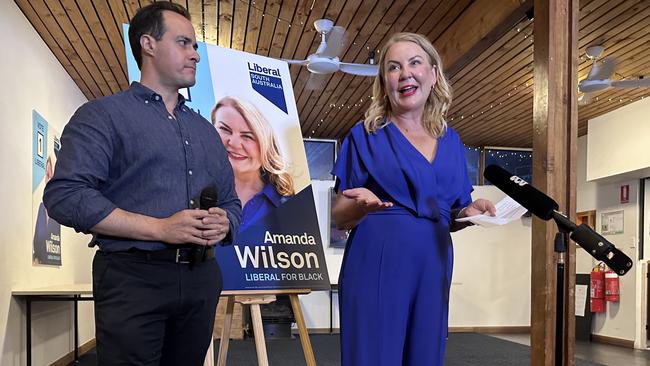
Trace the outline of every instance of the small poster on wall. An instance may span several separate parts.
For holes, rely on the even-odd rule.
[[[45,185],[53,177],[56,157],[60,148],[60,133],[50,125],[37,111],[33,110],[32,115],[33,124],[32,189],[32,196],[33,240],[32,261],[34,265],[52,265],[61,266],[61,225],[53,219],[48,216],[47,211],[43,203],[43,194]]]
[[[624,234],[624,210],[619,211],[609,212],[601,214],[601,234],[606,235]]]

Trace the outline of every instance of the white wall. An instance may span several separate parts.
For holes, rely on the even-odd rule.
[[[596,223],[596,231],[600,232],[602,213],[618,211],[622,210],[624,214],[624,234],[610,235],[602,235],[609,241],[635,261],[633,268],[624,276],[620,278],[621,301],[617,303],[608,301],[606,313],[600,314],[594,314],[593,321],[592,333],[615,338],[629,340],[635,340],[637,301],[636,291],[637,269],[639,264],[637,253],[637,237],[639,230],[638,224],[639,220],[638,200],[639,180],[634,180],[617,183],[602,184],[598,187],[595,208],[597,212]],[[619,204],[619,188],[621,184],[630,184],[630,202],[626,204]]]
[[[578,139],[577,157],[576,192],[576,212],[582,212],[596,209],[598,184],[594,182],[589,182],[586,180],[587,160],[587,137],[583,136]],[[589,274],[596,263],[590,255],[580,248],[576,248],[576,273],[583,274]]]
[[[87,100],[12,0],[0,0],[0,32],[3,36],[5,55],[0,58],[0,77],[3,87],[0,93],[0,127],[0,165],[4,173],[0,183],[2,209],[0,213],[0,316],[0,365],[25,365],[25,329],[24,304],[11,296],[11,289],[20,286],[41,286],[72,283],[89,283],[92,251],[86,247],[88,239],[67,229],[62,229],[62,267],[33,266],[31,262],[32,250],[32,210],[31,206],[32,154],[32,109],[36,109],[47,121],[61,131],[76,108]],[[34,365],[46,365],[58,359],[73,349],[73,339],[70,331],[72,323],[72,303],[36,303],[33,307],[32,337]],[[94,327],[92,303],[82,302],[80,306],[80,340],[81,344],[94,337]]]
[[[587,138],[580,138],[579,147],[582,152],[587,151],[581,162],[587,165],[578,171],[578,211],[597,210],[596,229],[600,232],[602,213],[623,210],[625,222],[623,234],[604,236],[634,260],[634,267],[628,274],[620,279],[621,291],[621,303],[607,303],[607,312],[603,314],[596,314],[592,330],[594,334],[635,341],[635,346],[645,348],[644,328],[645,324],[645,294],[642,264],[638,257],[639,233],[640,206],[639,197],[640,179],[650,176],[650,156],[647,152],[647,147],[650,140],[650,98],[645,98],[589,121]],[[630,202],[622,205],[619,200],[620,185],[630,184]],[[586,273],[595,262],[584,256],[578,258],[578,271]],[[650,212],[646,207],[646,216],[650,216]],[[650,241],[646,240],[646,247],[650,245]]]
[[[452,234],[455,252],[454,271],[450,299],[450,310],[449,327],[495,327],[526,326],[530,325],[531,251],[531,218],[524,218],[503,226],[490,228],[470,227]],[[506,195],[493,186],[476,186],[472,195],[474,199],[487,198],[496,203]]]
[[[577,181],[577,211],[596,210],[596,230],[602,234],[601,228],[602,214],[608,212],[623,211],[624,225],[622,234],[603,236],[632,259],[634,264],[632,270],[620,279],[621,301],[618,303],[608,302],[606,313],[594,315],[592,334],[633,341],[636,347],[645,348],[645,288],[646,280],[644,276],[643,265],[638,253],[638,245],[643,238],[639,237],[640,205],[639,199],[640,179],[650,175],[650,156],[647,152],[647,144],[650,139],[650,125],[647,117],[650,113],[650,99],[644,99],[589,121],[588,135],[579,139],[579,153]],[[588,273],[597,262],[580,250],[577,257],[579,273]],[[620,203],[620,189],[622,185],[630,185],[629,203]],[[646,221],[650,211],[646,205]],[[650,241],[646,240],[644,246],[650,245]]]
[[[650,98],[645,98],[588,121],[588,145],[587,180],[592,180],[627,174],[626,178],[630,180],[630,175],[639,178],[650,176],[650,155],[647,148],[650,140]]]

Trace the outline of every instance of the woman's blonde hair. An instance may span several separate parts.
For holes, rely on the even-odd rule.
[[[392,35],[385,45],[379,60],[379,71],[374,81],[373,88],[373,101],[365,113],[364,126],[368,133],[373,133],[388,124],[392,109],[385,88],[385,57],[391,46],[399,42],[412,42],[421,47],[427,55],[429,64],[435,67],[437,80],[429,95],[424,108],[422,119],[423,127],[435,137],[443,136],[447,126],[445,118],[452,99],[452,93],[450,85],[443,72],[440,55],[428,39],[423,35],[412,33],[397,33]]]
[[[289,196],[295,194],[294,184],[291,175],[286,171],[284,162],[281,155],[280,150],[271,127],[266,119],[256,107],[251,103],[240,98],[232,96],[228,96],[221,99],[214,107],[211,114],[212,122],[216,128],[216,113],[219,108],[227,106],[234,108],[244,119],[252,131],[260,146],[261,168],[261,174],[266,175],[268,180],[275,188],[278,193],[283,196]]]

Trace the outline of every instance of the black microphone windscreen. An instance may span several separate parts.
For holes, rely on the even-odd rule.
[[[212,207],[216,207],[218,204],[218,194],[216,190],[213,186],[208,186],[202,190],[200,198],[200,209],[207,210]]]
[[[527,182],[497,165],[488,165],[484,171],[484,177],[501,190],[536,216],[544,220],[550,220],[553,216],[554,211],[558,210],[559,206],[554,200],[542,192],[533,187]]]

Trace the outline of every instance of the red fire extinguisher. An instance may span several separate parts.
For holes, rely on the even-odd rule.
[[[606,301],[615,302],[620,302],[620,283],[619,277],[615,272],[608,268],[605,274],[605,297]]]
[[[593,268],[590,277],[590,308],[591,312],[596,313],[601,313],[605,312],[605,274],[604,267],[600,264]]]

